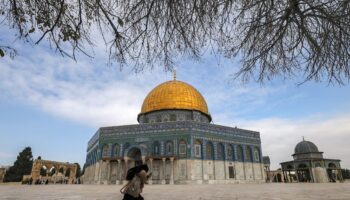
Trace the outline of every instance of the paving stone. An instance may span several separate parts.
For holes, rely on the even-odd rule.
[[[146,185],[142,194],[146,200],[236,200],[350,200],[350,182],[344,183],[291,183],[287,184],[283,183],[251,184],[215,185]],[[13,200],[37,200],[35,199],[56,200],[64,199],[73,200],[121,200],[122,196],[119,191],[122,185],[0,185],[0,199]]]

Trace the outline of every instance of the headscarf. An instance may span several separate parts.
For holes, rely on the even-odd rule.
[[[137,197],[141,194],[145,183],[147,183],[148,180],[152,173],[147,173],[148,169],[147,165],[145,165],[142,167],[136,166],[139,167],[135,169],[139,172],[122,188],[121,188],[120,192],[123,194],[127,194],[126,193],[136,198]],[[139,170],[141,171],[138,171]]]

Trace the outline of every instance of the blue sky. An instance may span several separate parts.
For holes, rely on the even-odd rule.
[[[143,100],[149,91],[157,85],[172,78],[172,74],[163,70],[162,66],[136,74],[128,67],[120,71],[118,67],[106,65],[108,55],[103,45],[97,45],[94,60],[81,56],[78,62],[57,54],[44,43],[34,47],[13,38],[13,32],[0,28],[0,34],[6,39],[0,42],[14,45],[18,51],[18,55],[13,59],[6,57],[0,60],[0,165],[11,165],[19,152],[26,146],[32,147],[34,157],[41,156],[45,159],[84,164],[87,142],[99,127],[116,125],[135,124],[137,115],[140,111]],[[343,167],[350,168],[349,148],[350,130],[350,86],[327,85],[327,83],[308,82],[300,86],[296,85],[301,79],[286,80],[276,79],[263,85],[253,82],[243,84],[231,81],[231,76],[240,66],[240,62],[233,62],[222,59],[219,64],[212,55],[207,54],[200,62],[184,58],[176,64],[178,80],[184,81],[194,86],[202,93],[208,104],[214,123],[260,131],[262,142],[263,154],[271,157],[273,170],[278,168],[280,162],[290,160],[296,144],[304,136],[306,140],[311,140],[325,153],[324,157],[341,159]]]

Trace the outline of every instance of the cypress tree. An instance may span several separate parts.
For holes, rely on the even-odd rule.
[[[343,179],[350,179],[350,170],[348,169],[341,169],[342,173]]]
[[[13,163],[15,164],[8,169],[10,170],[7,170],[4,178],[4,182],[18,182],[22,181],[22,179],[23,175],[27,175],[31,174],[32,167],[33,163],[33,160],[32,151],[30,147],[26,147],[22,152],[21,151],[17,157],[17,160]]]
[[[76,178],[79,178],[81,175],[81,168],[79,163],[73,163],[77,165]]]

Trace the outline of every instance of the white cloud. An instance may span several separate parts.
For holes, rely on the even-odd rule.
[[[7,164],[7,160],[11,160],[17,157],[16,156],[16,155],[12,153],[6,152],[0,152],[0,167],[6,167],[8,163]]]
[[[140,110],[143,99],[154,83],[161,77],[150,73],[145,75],[150,81],[141,76],[133,74],[131,75],[127,71],[119,72],[114,69],[103,66],[99,68],[92,65],[92,63],[82,61],[77,63],[67,58],[55,57],[47,53],[41,49],[35,53],[41,57],[36,60],[29,58],[18,57],[14,60],[5,59],[5,63],[0,66],[0,89],[4,91],[0,96],[12,98],[40,108],[52,114],[75,120],[93,126],[116,125],[131,123],[136,123],[136,117]]]
[[[4,91],[0,96],[18,100],[39,108],[53,114],[95,127],[110,125],[117,125],[137,123],[136,116],[140,111],[143,100],[147,94],[156,84],[169,80],[171,73],[165,73],[159,68],[139,74],[135,74],[124,69],[124,71],[95,62],[94,63],[85,58],[77,62],[67,58],[53,55],[44,48],[37,47],[30,50],[24,48],[23,53],[28,56],[18,56],[13,60],[6,58],[0,68],[0,88]],[[193,72],[201,66],[197,65],[192,68],[180,69],[180,80],[187,79],[203,93],[213,114],[221,116],[221,111],[241,106],[247,108],[238,112],[246,112],[264,103],[264,97],[276,91],[276,89],[245,86],[228,88],[226,78],[217,78],[224,76],[225,72],[219,69],[211,69],[216,73],[209,76],[207,71],[201,71],[202,74]],[[204,80],[200,78],[204,73],[208,78]],[[243,97],[246,101],[240,101]]]
[[[14,154],[6,152],[0,152],[0,159],[11,158],[15,156]]]

